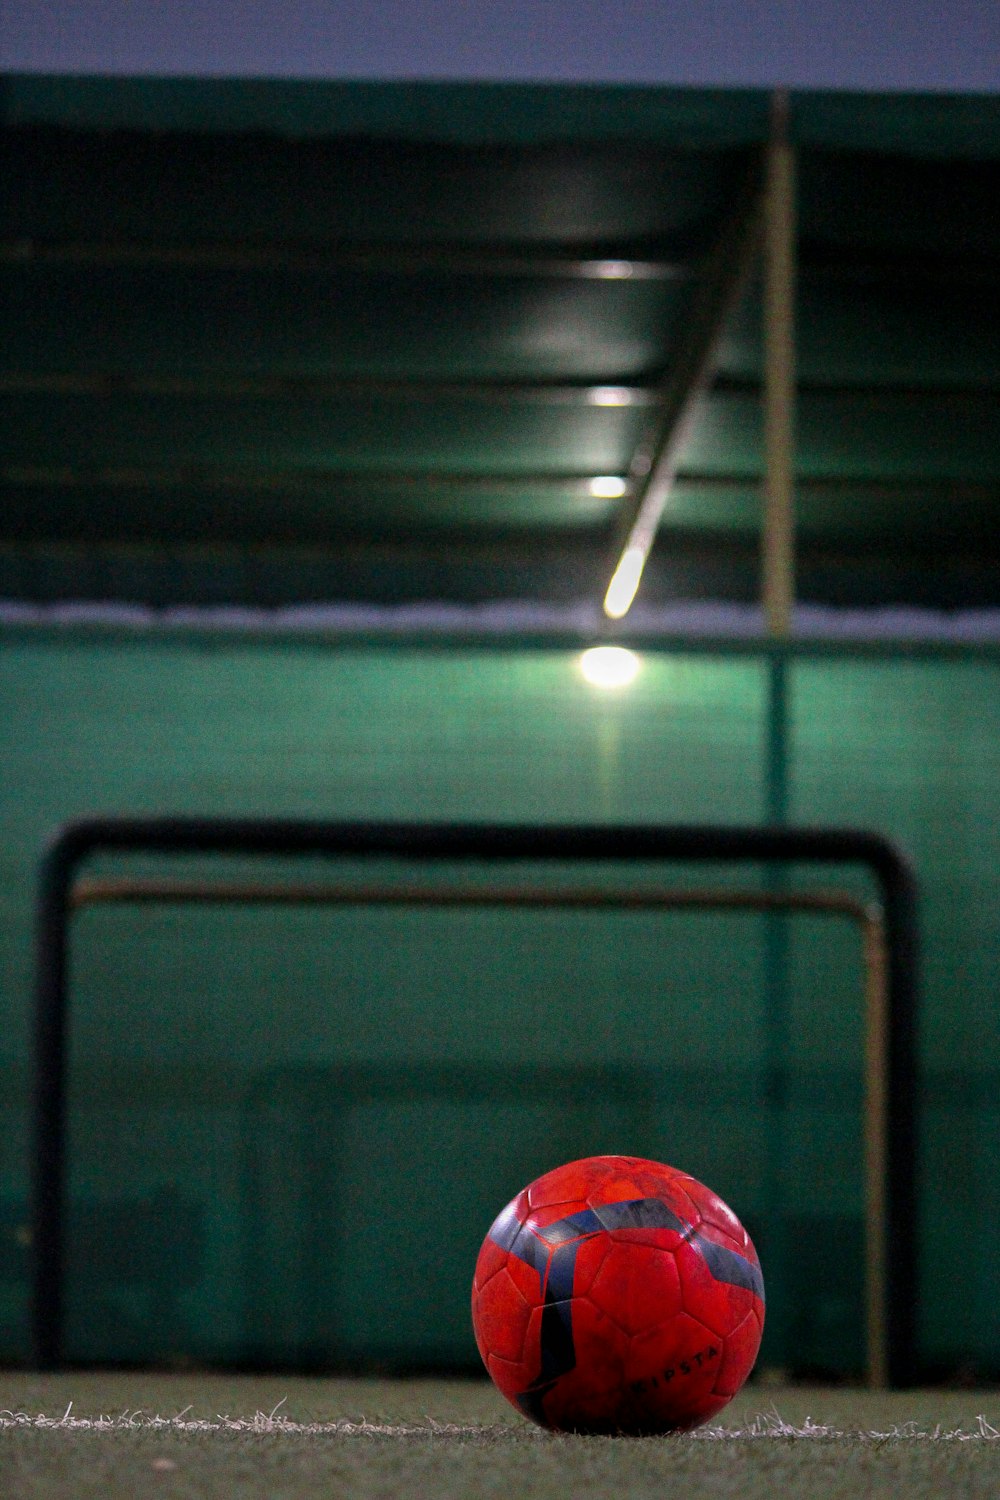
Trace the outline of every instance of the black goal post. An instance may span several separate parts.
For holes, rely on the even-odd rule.
[[[891,841],[871,831],[834,828],[688,825],[622,826],[372,823],[263,818],[95,817],[63,825],[49,846],[41,863],[37,910],[33,1080],[30,1329],[32,1365],[40,1371],[65,1367],[64,1280],[66,1257],[67,1090],[70,939],[77,874],[84,861],[97,854],[323,857],[358,862],[391,859],[434,865],[449,862],[499,866],[525,860],[550,868],[581,863],[622,871],[628,864],[861,866],[874,880],[879,890],[879,919],[884,938],[884,1007],[879,1022],[879,1170],[883,1178],[880,1315],[884,1323],[884,1382],[899,1389],[914,1384],[917,1281],[916,1211],[918,934],[916,881],[907,859]],[[468,888],[469,899],[504,903],[504,886]],[[793,909],[797,902],[777,900],[757,909]],[[397,888],[399,900],[407,900],[406,883]]]

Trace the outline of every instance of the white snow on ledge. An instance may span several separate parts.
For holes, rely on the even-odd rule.
[[[764,615],[760,606],[715,602],[692,602],[666,606],[636,606],[623,626],[609,627],[596,603],[548,604],[525,601],[505,601],[475,605],[424,603],[384,606],[343,603],[321,603],[262,608],[228,605],[154,607],[118,601],[72,601],[44,604],[0,600],[0,626],[124,629],[153,634],[178,631],[285,636],[464,636],[491,639],[547,634],[591,639],[624,637],[631,640],[673,638],[765,641]],[[811,641],[987,644],[1000,642],[1000,609],[946,611],[904,606],[877,608],[840,608],[803,604],[793,610],[792,641]]]

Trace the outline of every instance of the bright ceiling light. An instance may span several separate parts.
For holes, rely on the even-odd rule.
[[[624,551],[608,587],[604,602],[604,612],[610,619],[620,619],[627,613],[635,597],[646,561],[647,551],[641,546],[632,545],[627,547]]]
[[[590,404],[603,407],[626,407],[632,404],[633,397],[632,392],[628,387],[614,386],[597,386],[589,388],[588,397]]]
[[[634,680],[640,668],[640,659],[634,652],[626,648],[615,646],[602,646],[585,649],[579,660],[580,671],[587,682],[596,687],[604,689],[614,689],[626,686]]]
[[[589,490],[591,495],[596,498],[620,498],[627,492],[628,484],[626,480],[616,475],[602,475],[593,477],[589,482]]]
[[[628,260],[615,260],[610,259],[593,262],[593,274],[599,279],[627,279],[632,277],[634,268],[632,262]]]

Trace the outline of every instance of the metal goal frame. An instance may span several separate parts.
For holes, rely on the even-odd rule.
[[[917,891],[913,872],[899,849],[884,837],[866,830],[668,825],[647,827],[406,824],[177,817],[117,818],[79,820],[60,829],[42,860],[37,915],[33,1094],[31,1356],[35,1369],[50,1370],[64,1367],[64,1306],[69,952],[73,913],[96,903],[239,903],[353,905],[515,906],[579,908],[804,911],[849,918],[860,930],[865,980],[864,1139],[866,1377],[872,1387],[904,1387],[915,1381],[916,1237],[916,1160]],[[880,888],[877,905],[840,890],[679,889],[661,884],[617,891],[579,883],[430,885],[352,881],[338,884],[119,878],[77,879],[82,863],[96,853],[346,857],[355,861],[391,857],[416,862],[472,861],[505,864],[524,859],[550,866],[584,861],[617,868],[636,861],[680,864],[861,865]]]

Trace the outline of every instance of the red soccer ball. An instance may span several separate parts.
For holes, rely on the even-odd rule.
[[[488,1372],[501,1393],[526,1416],[550,1429],[588,1433],[651,1434],[690,1429],[710,1419],[737,1394],[753,1367],[764,1327],[764,1287],[759,1261],[747,1232],[723,1201],[691,1176],[656,1162],[628,1156],[601,1156],[575,1161],[543,1175],[518,1194],[494,1221],[478,1256],[472,1289],[472,1316],[477,1345]]]

